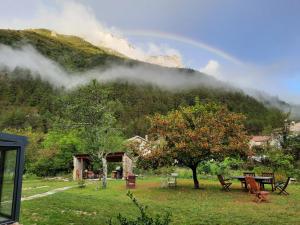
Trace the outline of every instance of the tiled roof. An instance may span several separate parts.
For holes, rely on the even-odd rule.
[[[253,136],[251,140],[251,141],[258,142],[266,142],[270,140],[272,138],[269,136]]]
[[[127,141],[133,141],[137,139],[139,139],[146,142],[148,141],[144,138],[137,135],[131,138],[127,139]]]

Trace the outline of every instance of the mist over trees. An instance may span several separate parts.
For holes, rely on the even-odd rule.
[[[186,90],[178,92],[174,92],[161,89],[152,85],[137,85],[125,81],[121,82],[101,83],[97,82],[100,89],[108,90],[108,96],[109,100],[116,103],[115,110],[115,115],[118,125],[123,128],[124,133],[126,137],[130,137],[134,135],[145,135],[149,126],[144,117],[157,113],[165,114],[171,110],[176,109],[181,106],[188,106],[195,104],[195,97],[199,98],[201,102],[218,102],[227,106],[231,111],[246,114],[245,126],[250,134],[258,134],[281,126],[286,115],[279,110],[274,108],[268,108],[251,97],[239,92],[231,92],[203,87],[198,89]],[[67,95],[73,95],[80,99],[85,97],[79,94],[80,88],[74,90],[70,92],[52,87],[49,83],[43,81],[38,78],[33,78],[28,74],[24,76],[25,71],[21,70],[17,70],[10,76],[4,73],[0,73],[0,78],[2,82],[0,84],[0,100],[2,106],[0,110],[0,129],[9,128],[9,127],[19,129],[30,127],[35,130],[40,130],[46,133],[53,124],[54,118],[65,117],[62,113],[64,106],[60,101]]]

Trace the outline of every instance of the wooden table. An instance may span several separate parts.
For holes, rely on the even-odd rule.
[[[253,176],[253,177],[257,183],[258,182],[260,185],[261,187],[262,185],[261,186],[262,182],[262,181],[267,180],[273,180],[273,177],[269,177],[257,176]],[[237,179],[241,181],[245,181],[245,176],[234,176],[230,178],[235,179]]]

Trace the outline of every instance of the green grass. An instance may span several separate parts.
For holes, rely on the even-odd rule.
[[[280,196],[274,193],[270,194],[270,202],[259,204],[252,202],[253,196],[241,190],[239,182],[234,182],[232,191],[228,192],[221,191],[219,183],[214,180],[201,180],[202,189],[198,190],[193,189],[192,181],[187,179],[179,179],[179,186],[175,189],[164,189],[160,188],[160,180],[157,178],[149,178],[142,180],[138,180],[137,187],[133,192],[135,196],[142,203],[149,206],[149,212],[154,214],[157,213],[161,214],[167,211],[172,212],[172,224],[182,225],[187,224],[249,224],[253,225],[282,224],[288,224],[295,225],[300,224],[300,185],[290,185],[288,189],[290,196]],[[97,191],[95,183],[90,184],[84,189],[75,188],[46,197],[29,201],[22,202],[21,219],[21,223],[25,225],[31,225],[36,224],[40,225],[47,224],[56,225],[67,224],[78,225],[89,224],[98,225],[105,224],[110,217],[116,217],[119,212],[125,215],[132,217],[136,216],[138,212],[127,196],[124,181],[109,181],[108,188],[104,190]],[[35,186],[49,186],[53,187],[73,185],[75,183],[48,181],[25,181],[24,187]],[[25,190],[23,194],[26,195],[30,193]]]

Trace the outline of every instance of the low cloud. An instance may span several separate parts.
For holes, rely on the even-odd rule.
[[[47,58],[41,54],[31,46],[24,46],[19,49],[15,49],[9,46],[4,45],[0,45],[0,70],[4,71],[5,70],[11,72],[18,68],[30,70],[32,75],[40,78],[56,87],[64,87],[68,89],[83,85],[95,79],[102,82],[106,82],[120,80],[124,80],[136,83],[146,83],[156,85],[162,88],[173,90],[195,87],[201,85],[206,85],[215,86],[219,84],[216,80],[199,73],[186,74],[188,73],[184,71],[170,68],[168,69],[157,66],[152,66],[148,64],[142,64],[133,67],[129,67],[117,65],[113,65],[108,69],[95,68],[86,72],[76,73],[71,73],[67,71],[57,63]]]
[[[218,77],[218,76],[220,73],[220,65],[218,61],[214,60],[210,60],[205,67],[201,68],[200,71],[206,74]]]
[[[232,65],[224,62],[220,62],[215,60],[209,60],[207,64],[203,68],[199,69],[202,72],[212,76],[219,80],[233,85],[242,89],[246,93],[260,100],[261,99],[257,93],[259,93],[267,98],[273,96],[272,98],[280,99],[292,104],[300,104],[300,97],[295,88],[298,84],[299,80],[297,77],[288,76],[284,76],[281,74],[289,74],[286,70],[287,66],[284,62],[276,63],[269,65],[256,65],[249,63],[241,63],[241,64],[232,66]]]

